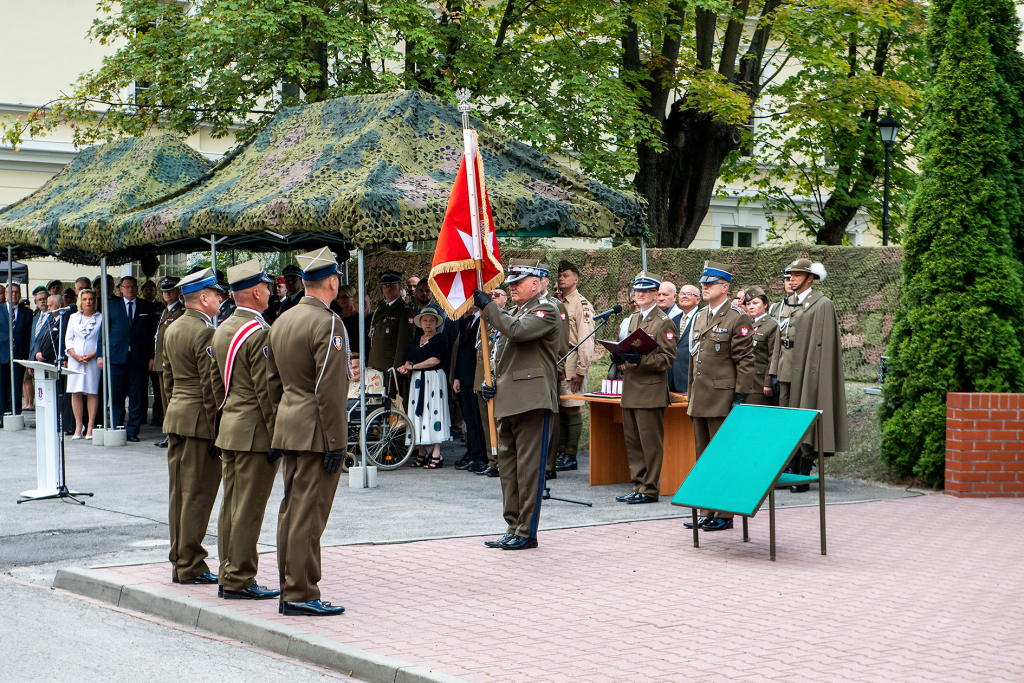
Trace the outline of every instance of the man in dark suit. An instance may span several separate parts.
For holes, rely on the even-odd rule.
[[[4,414],[20,414],[23,402],[23,383],[25,367],[13,362],[10,353],[10,339],[13,331],[13,360],[26,360],[32,343],[32,311],[21,303],[21,286],[16,282],[9,287],[10,297],[0,307],[0,324],[2,328],[0,332],[0,363],[2,363],[0,386],[3,392],[2,405]],[[13,373],[15,388],[15,405],[11,406],[11,377]]]
[[[305,295],[305,291],[302,286],[301,269],[294,265],[289,265],[284,268],[282,272],[286,291],[286,296],[281,299],[277,313],[278,317],[297,304]]]
[[[671,319],[678,329],[677,342],[677,352],[673,366],[669,371],[669,377],[670,391],[684,394],[687,390],[689,362],[689,341],[692,334],[693,322],[699,307],[700,293],[694,285],[684,285],[679,289],[678,305],[681,310],[679,314]]]
[[[138,442],[138,433],[142,419],[143,394],[145,390],[148,373],[152,370],[156,331],[159,321],[159,315],[151,302],[137,298],[138,286],[135,277],[125,276],[120,283],[121,298],[110,298],[103,314],[108,315],[110,359],[100,358],[101,367],[110,373],[114,420],[115,426],[125,426],[129,442]],[[128,420],[124,421],[124,408],[126,395],[128,399]]]
[[[475,473],[483,472],[488,467],[485,443],[484,430],[475,392],[475,382],[477,355],[476,343],[479,338],[479,310],[475,305],[460,319],[454,343],[452,377],[452,391],[458,398],[465,423],[467,451],[466,457],[456,465],[458,469],[466,469]]]

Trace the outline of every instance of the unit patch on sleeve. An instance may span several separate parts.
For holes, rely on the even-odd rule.
[[[544,318],[546,314],[543,310],[539,310],[535,312],[536,317]]]
[[[749,332],[749,328],[746,326],[741,326],[740,330],[740,334],[743,338],[744,337],[748,336]]]
[[[671,331],[667,331],[666,334],[666,339],[671,342],[674,338],[674,333]]]
[[[342,346],[342,337],[340,336],[334,336],[333,339],[333,343],[336,349],[341,350]]]

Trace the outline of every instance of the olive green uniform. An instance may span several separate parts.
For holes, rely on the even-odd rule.
[[[559,315],[560,325],[556,360],[562,359],[570,350],[568,326],[567,322],[568,314],[565,304],[556,297],[542,293],[542,296],[547,298],[549,302],[556,306]],[[558,446],[562,441],[560,413],[552,417],[550,433],[549,453],[558,454]],[[565,361],[557,364],[558,393],[561,394],[565,376]],[[556,457],[552,455],[546,459],[546,471],[549,476],[555,471]],[[561,399],[558,400],[561,406]]]
[[[498,432],[499,449],[498,466],[502,486],[507,533],[526,538],[536,538],[544,483],[541,472],[545,469],[551,435],[552,416],[558,409],[556,364],[560,330],[560,318],[557,307],[541,293],[510,314],[500,310],[494,301],[487,305],[481,315],[499,334],[495,347],[495,417],[499,419]]]
[[[747,403],[753,405],[762,405],[777,406],[779,399],[778,394],[770,397],[764,395],[764,387],[770,387],[770,377],[777,374],[777,358],[779,342],[779,326],[767,313],[757,320],[753,321],[752,343],[754,355],[754,378],[748,393]]]
[[[399,297],[390,306],[386,300],[381,300],[374,309],[368,332],[370,341],[366,365],[382,371],[403,366],[410,351],[415,329],[413,321],[415,314],[411,306]]]
[[[161,314],[155,338],[155,347],[153,368],[156,378],[154,390],[160,392],[160,405],[166,410],[168,398],[163,391],[163,348],[166,331],[170,324],[182,316],[185,310],[183,302],[179,301],[169,307],[165,307]]]
[[[218,406],[222,405],[216,444],[221,451],[224,492],[218,526],[218,540],[220,561],[219,582],[225,590],[240,591],[255,583],[258,566],[257,545],[267,504],[280,463],[268,464],[266,457],[272,441],[273,411],[267,381],[267,346],[270,327],[256,311],[239,307],[216,330],[212,343],[215,371],[213,377],[214,394]],[[225,401],[226,370],[229,347],[238,330],[254,321],[260,326],[237,347],[231,367],[230,384]]]
[[[668,374],[676,357],[676,327],[669,317],[655,305],[645,315],[640,311],[632,314],[629,326],[630,334],[642,328],[656,341],[657,348],[642,357],[639,364],[625,363],[621,402],[624,436],[633,491],[655,498],[659,496],[659,482],[663,459],[664,427],[664,410],[669,404]]]
[[[269,337],[267,365],[267,378],[274,417],[271,447],[283,450],[284,494],[279,514],[277,541],[282,602],[308,602],[320,599],[318,583],[321,578],[320,538],[326,525],[341,473],[327,474],[323,460],[326,452],[345,448],[347,443],[348,360],[343,322],[320,301],[312,297],[305,297],[272,327]]]
[[[176,323],[166,328],[163,350],[163,391],[168,400],[164,416],[163,431],[168,435],[170,559],[174,576],[180,581],[190,580],[210,570],[204,559],[209,555],[202,545],[221,479],[221,461],[208,455],[208,445],[214,434],[214,419],[216,408],[212,379],[214,372],[212,353],[209,348],[214,332],[212,321],[200,311],[188,308]]]
[[[723,423],[734,405],[736,393],[747,393],[754,381],[753,323],[749,315],[726,300],[714,313],[709,305],[698,312],[691,328],[688,388],[688,413],[693,421],[696,456],[700,457]],[[733,514],[702,510],[701,515],[729,519]]]

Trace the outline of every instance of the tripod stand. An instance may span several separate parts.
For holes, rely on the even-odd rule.
[[[63,410],[66,393],[64,382],[67,374],[82,374],[77,371],[68,371],[62,367],[67,359],[67,353],[64,347],[64,316],[60,315],[58,325],[59,337],[55,349],[60,350],[52,367],[41,363],[36,364],[37,368],[56,375],[55,386],[55,400],[51,409],[55,411],[56,439],[56,447],[58,459],[57,485],[55,492],[41,495],[29,495],[17,500],[18,504],[31,501],[54,499],[69,499],[81,505],[85,505],[84,501],[80,500],[75,496],[85,496],[92,497],[94,493],[71,491],[66,484],[66,467],[65,438],[63,420]],[[38,410],[36,430],[46,429],[46,425],[38,424]],[[36,441],[39,449],[40,439]]]

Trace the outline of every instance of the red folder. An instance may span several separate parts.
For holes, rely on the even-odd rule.
[[[644,356],[657,348],[657,343],[643,328],[639,328],[621,342],[614,342],[603,340],[598,340],[609,352],[616,354],[636,352]]]

